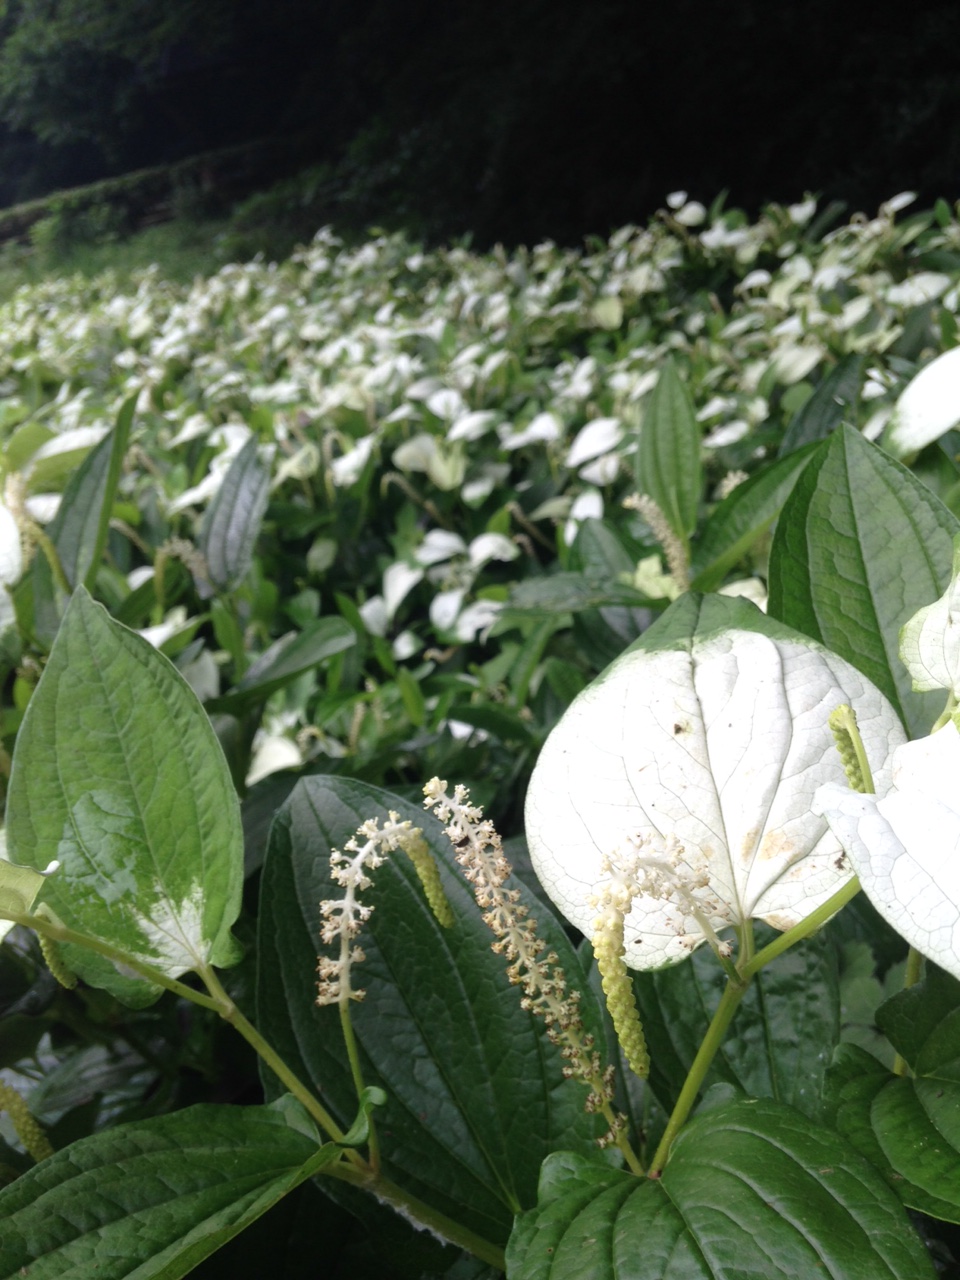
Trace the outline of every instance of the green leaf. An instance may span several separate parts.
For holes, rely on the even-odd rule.
[[[778,453],[781,458],[811,443],[825,439],[846,419],[853,422],[867,358],[861,354],[851,353],[842,358],[818,386],[812,395],[790,420]]]
[[[113,505],[132,422],[137,397],[131,397],[122,406],[114,429],[88,454],[69,480],[56,514],[47,531],[71,588],[81,582],[92,591],[105,548]],[[66,604],[64,594],[55,582],[49,562],[44,554],[38,553],[33,563],[34,632],[45,647],[52,643]]]
[[[798,480],[779,520],[770,558],[770,614],[818,640],[856,666],[890,698],[912,737],[926,735],[943,708],[943,694],[913,692],[910,676],[898,658],[900,627],[921,608],[941,596],[951,579],[952,539],[960,528],[957,518],[911,473],[849,427],[842,427],[820,446]]]
[[[283,1115],[269,1108],[200,1105],[165,1116],[112,1128],[81,1140],[34,1167],[0,1193],[0,1279],[13,1280],[28,1274],[32,1280],[62,1280],[69,1276],[116,1280],[178,1280],[292,1190],[340,1155],[333,1144],[322,1146],[289,1126]]]
[[[857,1045],[841,1045],[826,1078],[825,1105],[838,1131],[884,1176],[906,1206],[942,1220],[960,1223],[960,1082],[923,1077],[909,1078],[895,1076]]]
[[[714,510],[697,541],[692,560],[693,590],[712,591],[721,584],[728,570],[744,557],[775,520],[816,447],[810,444],[771,464],[736,487]]]
[[[917,1074],[933,1076],[940,1079],[960,1080],[960,981],[929,962],[922,981],[895,994],[877,1010],[877,1023],[894,1047]]]
[[[729,1280],[798,1280],[821,1275],[846,1280],[933,1280],[934,1270],[900,1203],[871,1166],[839,1136],[790,1109],[766,1100],[739,1100],[702,1113],[681,1132],[660,1180],[638,1179],[561,1152],[545,1161],[537,1210],[520,1216],[506,1251],[510,1280]]]
[[[274,821],[262,876],[258,988],[259,1028],[302,1079],[310,1080],[343,1126],[352,1122],[357,1106],[336,1007],[315,1006],[319,901],[343,895],[330,876],[330,848],[342,848],[363,821],[394,810],[423,830],[455,917],[453,928],[443,929],[432,915],[411,860],[398,855],[377,869],[362,900],[375,908],[358,940],[368,958],[352,972],[352,982],[366,989],[365,999],[351,1009],[366,1081],[384,1088],[388,1101],[375,1117],[387,1176],[424,1201],[493,1241],[505,1241],[515,1211],[534,1204],[539,1164],[558,1145],[591,1151],[600,1121],[583,1113],[586,1088],[563,1078],[560,1052],[549,1043],[543,1024],[520,1008],[521,992],[507,981],[504,961],[491,950],[492,937],[453,858],[451,846],[434,818],[399,798],[357,781],[317,776],[302,779]],[[571,986],[584,993],[583,1010],[586,1027],[600,1039],[602,1022],[576,955],[555,918],[518,882],[520,897],[540,923],[539,933],[557,954]],[[268,1077],[268,1093],[278,1086]]]
[[[637,488],[641,494],[647,494],[655,500],[674,532],[685,541],[695,528],[703,484],[701,465],[701,433],[690,392],[680,377],[673,359],[668,358],[661,369],[658,380],[647,401],[644,413],[636,459]]]
[[[208,701],[205,705],[210,713],[242,714],[323,661],[353,646],[356,642],[356,633],[346,621],[337,616],[318,620],[301,631],[283,637],[267,649],[247,670],[242,680],[225,695]]]
[[[56,859],[62,866],[45,887],[44,898],[64,923],[172,976],[209,964],[231,964],[235,958],[229,930],[239,911],[242,877],[242,839],[237,798],[212,727],[191,689],[172,665],[144,639],[116,624],[80,585],[75,592],[17,738],[7,808],[10,859],[40,870]],[[159,992],[154,985],[131,975],[122,975],[109,961],[76,946],[65,946],[65,961],[74,972],[132,1004],[148,1004]]]
[[[820,936],[796,945],[758,973],[746,995],[706,1079],[704,1089],[718,1082],[730,1083],[746,1094],[771,1098],[794,1106],[813,1118],[819,1114],[821,1088],[825,1070],[839,1038],[840,1014],[836,950],[832,943]],[[633,975],[633,985],[651,1058],[650,1084],[662,1105],[672,1109],[725,986],[726,978],[711,951],[699,950],[688,961],[669,968]],[[758,931],[757,947],[778,935],[763,926]]]
[[[200,548],[205,558],[210,582],[221,592],[231,591],[242,581],[251,566],[253,553],[268,502],[270,473],[259,457],[257,437],[253,435],[241,449],[230,465],[219,488],[206,512],[199,541]]]

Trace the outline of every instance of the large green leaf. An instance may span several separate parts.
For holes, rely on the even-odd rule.
[[[845,1280],[932,1280],[934,1270],[900,1203],[871,1166],[840,1137],[789,1108],[767,1100],[740,1100],[704,1112],[681,1132],[660,1180],[639,1179],[562,1152],[549,1157],[543,1168],[538,1209],[520,1216],[506,1252],[510,1280],[729,1280],[803,1280],[820,1275]]]
[[[668,357],[661,370],[657,382],[646,403],[636,458],[637,489],[656,501],[674,532],[685,541],[695,528],[702,490],[701,433],[690,392],[680,377],[673,359]]]
[[[783,457],[811,443],[824,439],[844,420],[855,421],[856,404],[859,397],[866,361],[862,354],[850,353],[842,358],[836,366],[822,381],[811,396],[791,419],[780,446],[779,455]]]
[[[704,1085],[727,1081],[749,1095],[768,1097],[793,1105],[810,1116],[818,1115],[823,1074],[839,1038],[840,1020],[836,949],[830,941],[818,936],[797,945],[759,972],[740,1006]],[[634,974],[633,985],[651,1057],[651,1084],[661,1104],[672,1107],[702,1041],[727,980],[712,951],[699,950],[687,961],[666,969]],[[757,945],[776,936],[775,931],[764,928]]]
[[[382,1085],[389,1099],[376,1115],[386,1173],[411,1193],[493,1241],[505,1241],[515,1210],[534,1204],[540,1161],[558,1146],[590,1151],[599,1120],[583,1114],[585,1087],[563,1079],[560,1052],[548,1042],[543,1025],[520,1008],[520,991],[507,982],[504,960],[491,951],[491,936],[453,859],[452,849],[434,818],[412,805],[361,782],[318,776],[302,779],[274,822],[262,876],[258,991],[259,1027],[299,1075],[312,1081],[336,1116],[346,1125],[357,1110],[336,1007],[315,1006],[320,901],[344,894],[330,879],[330,848],[342,848],[363,820],[394,810],[421,828],[438,862],[456,922],[444,930],[430,912],[411,862],[401,853],[379,868],[363,900],[376,907],[359,939],[367,958],[352,977],[368,994],[351,1012],[368,1082]],[[555,918],[518,882],[519,899],[530,906],[550,950],[556,951],[571,986],[582,991],[586,1025],[600,1040],[602,1021],[574,952]]]
[[[736,487],[715,509],[697,541],[692,558],[693,590],[714,590],[722,581],[727,572],[740,560],[768,529],[779,513],[816,446],[810,445],[772,463]]]
[[[242,839],[237,798],[215,734],[194,693],[173,666],[144,639],[113,621],[80,585],[75,592],[17,738],[7,808],[10,859],[40,870],[56,859],[61,865],[42,895],[64,923],[172,976],[209,964],[229,964],[236,957],[229,930],[238,913],[242,883]],[[84,978],[134,1004],[147,1003],[159,993],[154,985],[117,970],[112,963],[77,946],[65,948],[68,965]]]
[[[340,1152],[331,1143],[323,1147],[289,1125],[282,1113],[271,1108],[200,1105],[169,1115],[116,1127],[81,1140],[34,1167],[0,1193],[0,1279],[11,1280],[28,1275],[35,1280],[178,1280],[299,1184],[336,1159]]]
[[[842,427],[820,446],[798,480],[779,520],[770,559],[770,614],[820,641],[855,665],[883,691],[897,709],[912,737],[926,734],[944,706],[942,693],[914,693],[909,675],[898,656],[900,627],[921,607],[933,603],[945,590],[951,575],[953,537],[960,528],[957,518],[911,473],[849,427]]]
[[[240,715],[321,662],[356,644],[356,633],[344,619],[331,616],[312,623],[299,632],[283,637],[268,648],[247,670],[240,682],[225,695],[208,701],[205,706],[209,712]]]
[[[199,544],[205,558],[210,581],[218,591],[230,591],[242,581],[250,567],[254,549],[268,501],[270,476],[269,468],[260,460],[257,437],[253,436],[246,443],[231,463],[216,494],[208,507],[201,532]]]

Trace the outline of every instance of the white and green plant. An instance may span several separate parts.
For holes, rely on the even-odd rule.
[[[2,1062],[0,1154],[16,1175],[0,1191],[0,1276],[185,1276],[285,1198],[317,1186],[387,1240],[402,1238],[421,1274],[563,1280],[933,1277],[932,1257],[908,1212],[960,1223],[960,927],[958,738],[956,336],[958,225],[949,209],[897,223],[895,206],[824,236],[808,231],[815,205],[769,210],[758,223],[677,200],[648,230],[626,229],[591,254],[426,252],[385,237],[348,251],[326,232],[288,264],[228,268],[181,295],[150,274],[131,298],[73,281],[11,300],[0,323],[22,327],[5,430],[4,584],[11,614],[0,648],[11,696],[0,726],[10,760],[0,901],[6,949],[28,968],[37,938],[73,1035],[150,1027],[154,1009],[209,1029],[226,1022],[257,1056],[263,1103],[120,1101],[77,1139],[60,1142],[30,1063],[77,1067],[52,1035]],[[512,825],[530,770],[523,842],[501,840],[489,813]],[[859,1023],[845,1014],[856,975],[876,988]],[[725,279],[730,309],[702,281]]]

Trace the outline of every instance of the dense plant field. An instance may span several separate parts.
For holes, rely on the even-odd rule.
[[[18,291],[0,310],[0,651],[4,701],[0,712],[9,858],[0,882],[0,1179],[0,1275],[180,1276],[268,1266],[279,1277],[350,1274],[479,1276],[546,1277],[903,1277],[960,1274],[950,1252],[960,1214],[960,944],[951,786],[956,693],[954,539],[960,529],[960,221],[948,205],[911,215],[909,195],[842,226],[813,200],[747,219],[676,193],[648,228],[627,227],[584,250],[428,250],[384,234],[347,247],[327,229],[285,262],[233,264],[182,287],[152,268],[123,290],[108,276],[53,280]]]

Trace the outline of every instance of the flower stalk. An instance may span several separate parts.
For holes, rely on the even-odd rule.
[[[450,797],[446,783],[435,777],[424,788],[425,804],[445,825],[445,830],[488,927],[496,936],[491,948],[506,958],[508,979],[523,989],[521,1007],[544,1019],[550,1041],[558,1046],[565,1061],[564,1075],[589,1085],[585,1110],[602,1114],[609,1127],[600,1144],[618,1146],[629,1168],[639,1175],[644,1171],[626,1136],[626,1118],[613,1110],[614,1068],[603,1065],[592,1038],[583,1026],[579,1008],[579,992],[569,991],[555,952],[545,953],[546,945],[537,935],[537,924],[520,901],[519,890],[505,887],[512,870],[502,850],[502,842],[491,822],[483,818],[482,809],[470,803],[467,788],[459,784]]]

